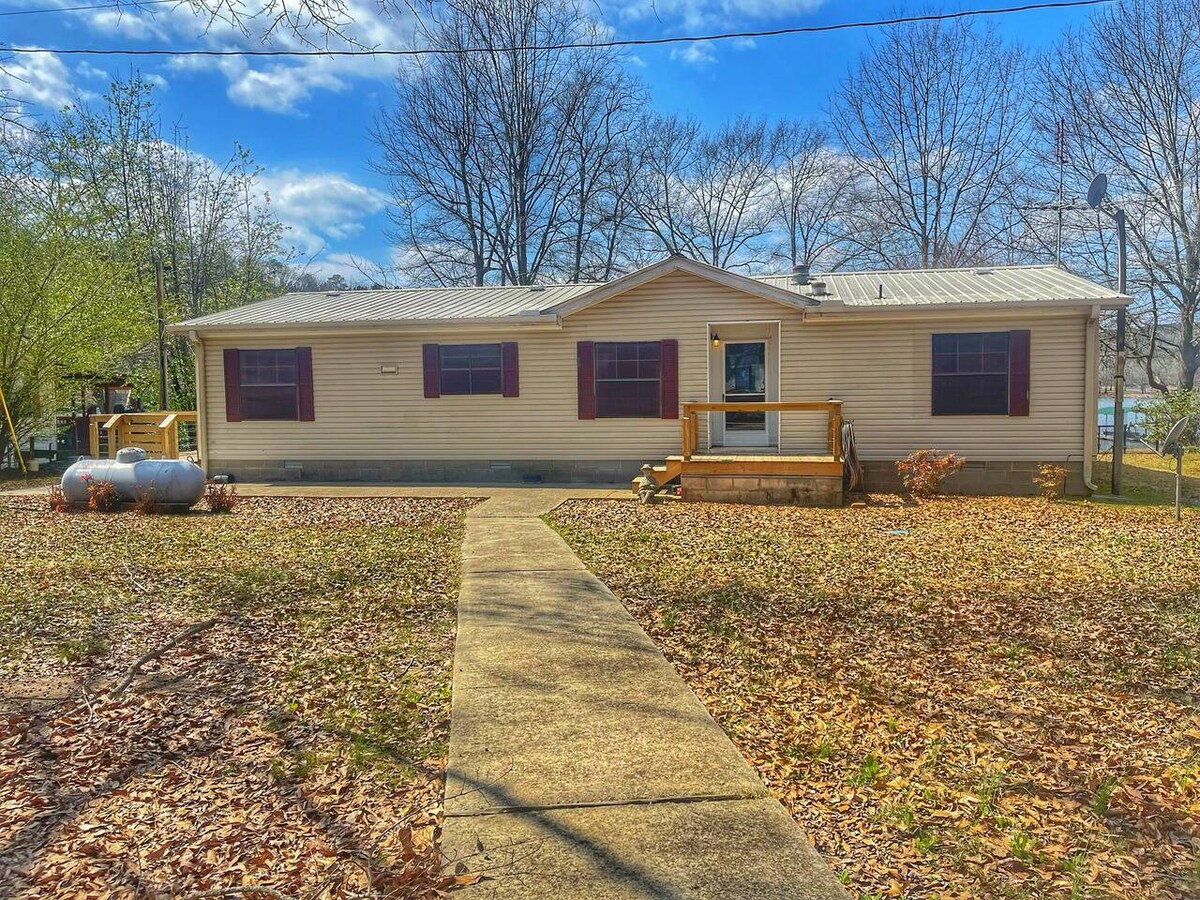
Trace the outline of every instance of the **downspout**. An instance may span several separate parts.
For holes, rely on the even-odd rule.
[[[1092,481],[1094,461],[1097,451],[1098,410],[1099,394],[1098,352],[1100,307],[1093,304],[1085,328],[1085,406],[1083,444],[1082,479],[1086,489],[1094,494],[1098,489],[1097,485]]]
[[[197,451],[200,461],[200,465],[207,479],[209,475],[206,418],[206,371],[205,348],[203,342],[196,331],[190,331],[187,336],[193,348],[196,385],[197,439]]]

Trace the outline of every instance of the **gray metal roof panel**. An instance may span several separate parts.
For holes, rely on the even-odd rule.
[[[179,323],[175,328],[189,328],[346,323],[418,322],[425,320],[503,318],[548,309],[594,288],[594,283],[538,286],[502,286],[368,290],[350,290],[338,292],[300,292],[287,294]]]
[[[855,271],[812,274],[807,286],[796,285],[791,275],[760,276],[761,280],[810,297],[813,281],[825,282],[829,294],[821,300],[839,302],[850,307],[888,307],[945,304],[1051,302],[1059,301],[1114,302],[1121,298],[1116,292],[1052,265],[1028,265],[950,269]],[[878,297],[881,284],[883,288],[883,298]]]
[[[426,288],[291,293],[179,323],[172,330],[323,324],[342,324],[494,319],[499,320],[549,311],[600,286],[597,282],[536,286],[505,286]],[[860,271],[813,274],[808,285],[797,285],[790,274],[756,276],[756,280],[810,298],[812,281],[825,281],[829,293],[818,300],[829,307],[874,308],[950,305],[1066,302],[1117,303],[1125,299],[1112,290],[1048,264],[961,269]],[[878,298],[880,284],[883,288],[883,299]]]

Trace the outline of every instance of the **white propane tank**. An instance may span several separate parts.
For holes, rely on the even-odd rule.
[[[112,483],[121,501],[135,502],[142,493],[150,493],[159,504],[191,507],[200,500],[205,488],[205,478],[202,469],[190,460],[148,460],[145,450],[129,447],[118,450],[115,459],[100,459],[80,458],[63,473],[60,486],[69,503],[86,504],[88,500],[88,483],[92,481]]]

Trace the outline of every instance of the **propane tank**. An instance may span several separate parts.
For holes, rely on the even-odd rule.
[[[61,488],[68,502],[75,504],[86,504],[88,500],[88,485],[91,481],[112,483],[119,498],[125,502],[135,502],[143,493],[150,494],[159,504],[190,507],[198,502],[204,491],[206,481],[202,469],[193,462],[186,460],[147,459],[146,451],[140,448],[127,447],[118,451],[114,459],[99,459],[81,458],[70,466],[64,473],[61,480]]]

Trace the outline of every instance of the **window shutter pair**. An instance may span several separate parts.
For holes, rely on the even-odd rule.
[[[519,397],[519,366],[517,342],[502,342],[501,346],[501,363],[502,397]],[[422,348],[424,398],[440,398],[440,345],[435,343],[425,343]]]
[[[315,415],[311,347],[297,347],[296,351],[297,373],[297,420],[302,421],[315,421]],[[226,417],[227,422],[242,422],[240,372],[240,353],[238,349],[226,348],[223,353]]]
[[[678,341],[674,339],[660,340],[660,419],[679,419]],[[578,418],[585,420],[595,419],[597,415],[595,383],[595,345],[593,341],[580,341],[577,345]]]

